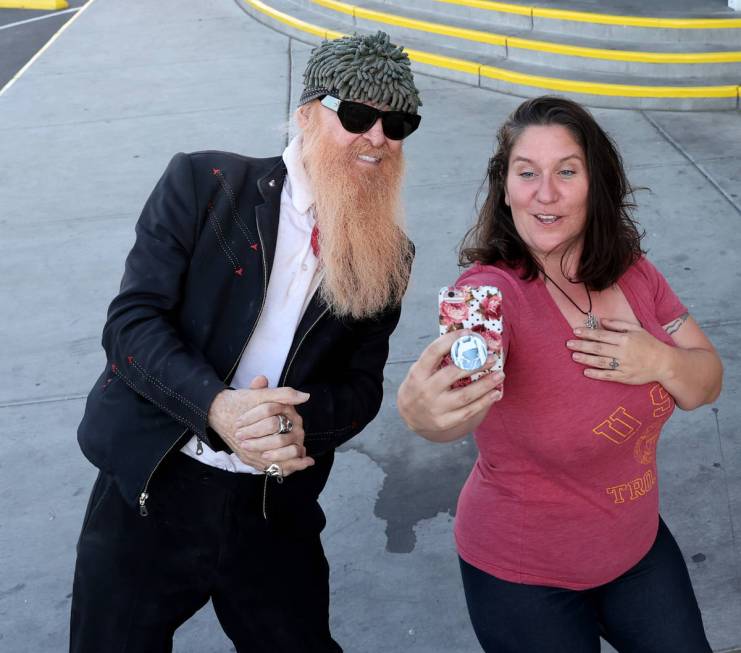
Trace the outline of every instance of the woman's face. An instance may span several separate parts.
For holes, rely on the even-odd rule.
[[[578,244],[583,241],[587,215],[588,188],[589,182],[584,152],[567,128],[559,125],[531,126],[525,129],[515,142],[510,156],[505,187],[505,203],[510,207],[517,232],[534,256],[542,261],[549,253],[561,254],[574,240]]]

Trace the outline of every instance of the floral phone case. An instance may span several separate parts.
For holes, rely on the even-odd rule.
[[[496,361],[490,370],[473,374],[456,382],[453,387],[462,387],[493,371],[503,369],[502,335],[503,329],[502,304],[502,293],[498,288],[491,286],[464,286],[441,287],[438,298],[439,308],[439,335],[466,328],[483,337],[487,346],[488,353],[496,355]],[[443,360],[442,365],[453,364],[449,353]]]

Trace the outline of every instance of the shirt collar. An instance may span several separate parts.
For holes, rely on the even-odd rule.
[[[287,169],[288,185],[288,189],[293,207],[301,214],[306,214],[314,203],[314,198],[306,171],[302,160],[301,151],[302,140],[301,135],[297,135],[290,142],[284,151],[282,157]]]

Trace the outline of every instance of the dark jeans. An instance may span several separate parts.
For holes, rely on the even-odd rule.
[[[479,642],[487,653],[600,653],[600,635],[621,653],[711,653],[685,562],[673,537],[661,520],[656,541],[644,558],[624,574],[611,582],[593,589],[581,591],[506,582],[484,572],[460,559],[464,589],[470,617]]]
[[[73,589],[70,649],[71,653],[170,653],[174,631],[211,599],[220,624],[238,652],[341,653],[341,648],[331,637],[328,624],[328,567],[316,527],[312,532],[299,532],[282,521],[262,518],[263,476],[231,473],[208,467],[178,452],[157,471],[150,486],[149,514],[146,518],[124,501],[111,477],[101,472],[94,487],[80,537]]]

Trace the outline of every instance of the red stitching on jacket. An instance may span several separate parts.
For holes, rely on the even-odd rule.
[[[236,199],[232,188],[220,171],[217,177],[222,188],[229,200],[233,218],[247,240],[252,243],[257,241],[248,225],[244,223],[237,209]]]

